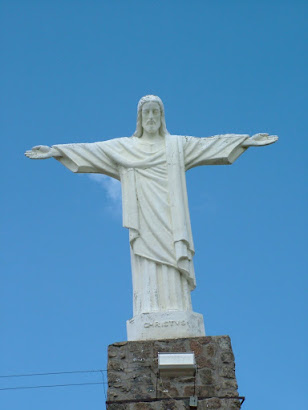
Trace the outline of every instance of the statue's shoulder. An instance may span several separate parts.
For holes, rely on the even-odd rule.
[[[183,144],[186,144],[193,140],[196,140],[197,138],[192,136],[182,135],[169,135],[170,139],[177,140]]]
[[[171,140],[173,140],[184,141],[184,140],[186,137],[182,135],[172,134],[170,134],[166,137],[169,138]]]
[[[121,137],[119,138],[115,138],[103,141],[100,141],[95,144],[98,144],[100,146],[122,146],[126,145],[125,146],[129,145],[133,143],[131,137]]]

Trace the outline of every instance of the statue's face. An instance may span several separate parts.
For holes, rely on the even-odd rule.
[[[144,130],[151,134],[155,134],[160,129],[161,123],[161,113],[159,104],[156,102],[146,102],[142,107],[142,126]]]

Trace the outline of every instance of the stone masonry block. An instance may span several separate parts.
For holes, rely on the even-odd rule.
[[[230,338],[225,336],[205,337],[143,341],[134,341],[115,343],[108,348],[108,389],[107,410],[170,410],[189,409],[189,402],[190,396],[198,396],[198,410],[221,409],[229,410],[241,408],[241,401],[238,397],[234,358]],[[158,352],[194,352],[197,365],[196,376],[181,376],[173,377],[160,375],[158,371]]]

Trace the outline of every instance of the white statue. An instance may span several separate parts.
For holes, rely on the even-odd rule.
[[[204,332],[202,316],[192,312],[191,297],[190,293],[195,287],[195,275],[193,265],[194,248],[188,206],[185,175],[185,171],[200,165],[215,165],[232,164],[249,146],[262,146],[274,143],[278,138],[267,134],[245,135],[228,134],[205,138],[186,136],[170,135],[166,128],[163,102],[158,96],[147,95],[139,100],[137,116],[137,127],[134,136],[93,143],[83,143],[49,146],[37,146],[26,152],[26,156],[32,159],[55,158],[73,172],[80,173],[101,173],[120,180],[122,185],[123,226],[129,229],[133,286],[133,306],[134,318],[128,322],[128,340],[134,340],[170,337],[203,336]],[[198,323],[193,323],[196,318]]]

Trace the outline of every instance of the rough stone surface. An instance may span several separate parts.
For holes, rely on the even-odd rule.
[[[107,406],[108,410],[143,410],[147,409],[168,410],[189,409],[189,396],[198,396],[198,409],[237,409],[241,407],[237,389],[238,387],[236,382],[234,357],[229,336],[214,336],[168,340],[134,341],[116,343],[108,347],[108,391]],[[192,376],[167,377],[158,375],[158,352],[195,352],[197,367],[196,377]]]

